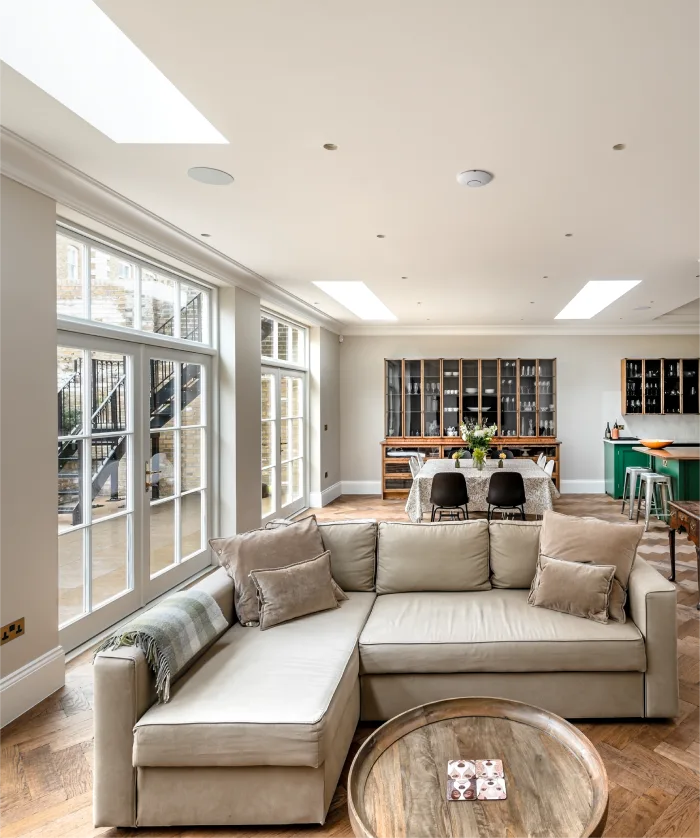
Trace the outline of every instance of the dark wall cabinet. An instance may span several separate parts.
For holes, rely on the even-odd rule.
[[[698,414],[700,405],[698,389],[700,385],[699,377],[700,359],[677,359],[623,359],[622,364],[622,414],[630,414],[667,415],[672,414]]]

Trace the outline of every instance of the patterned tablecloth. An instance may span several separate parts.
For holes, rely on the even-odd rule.
[[[541,516],[545,510],[553,508],[553,499],[559,497],[559,493],[554,484],[544,471],[530,459],[513,459],[504,461],[504,469],[519,471],[523,477],[526,496],[525,513]],[[433,475],[439,471],[451,471],[455,469],[455,462],[451,459],[428,459],[413,481],[406,505],[406,511],[410,520],[414,522],[421,522],[422,513],[431,511],[430,499]],[[498,460],[487,460],[482,471],[473,467],[468,460],[463,460],[459,471],[466,477],[469,499],[468,509],[476,511],[487,511],[488,507],[486,500],[490,476],[498,467]]]

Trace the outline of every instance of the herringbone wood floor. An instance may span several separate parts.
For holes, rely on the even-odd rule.
[[[91,824],[92,702],[90,653],[86,653],[68,665],[66,687],[5,728],[2,737],[0,818],[4,838],[19,836],[90,836],[94,835],[233,836],[240,838],[254,834],[259,838],[313,836],[351,836],[347,815],[345,784],[351,757],[371,728],[360,726],[324,827],[277,829],[152,829],[134,830],[94,829]],[[610,779],[610,809],[605,836],[700,836],[699,809],[700,716],[698,699],[700,675],[698,591],[694,549],[683,535],[677,538],[678,640],[681,703],[679,717],[670,721],[620,721],[583,723],[578,725],[600,750]],[[343,497],[316,514],[324,520],[367,517],[389,520],[406,520],[402,502],[363,497]],[[609,520],[620,520],[618,503],[599,495],[563,495],[555,507],[561,512],[592,515]],[[639,553],[667,576],[670,571],[666,526],[656,523],[644,538]]]

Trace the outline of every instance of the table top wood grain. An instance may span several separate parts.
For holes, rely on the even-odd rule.
[[[608,781],[602,759],[588,739],[565,720],[549,712],[518,702],[495,698],[454,698],[423,705],[400,715],[380,727],[362,745],[351,766],[348,784],[348,807],[354,835],[364,838],[396,838],[444,836],[600,836],[605,827],[608,799]],[[507,796],[505,800],[447,801],[446,796],[448,759],[503,759]]]
[[[643,446],[635,446],[632,450],[656,457],[661,457],[665,459],[682,460],[700,460],[700,447],[672,447],[661,449],[653,449]]]
[[[700,501],[669,501],[669,505],[673,510],[674,506],[678,510],[696,518],[700,519]]]

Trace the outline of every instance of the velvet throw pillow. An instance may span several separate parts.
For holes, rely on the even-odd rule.
[[[629,578],[634,562],[637,548],[643,534],[643,525],[620,524],[603,521],[597,518],[569,516],[549,510],[544,515],[540,538],[540,555],[572,562],[615,566],[615,574],[610,598],[609,615],[611,620],[624,623],[626,619],[625,608]]]
[[[336,592],[337,587],[331,576],[330,554],[328,551],[313,559],[299,562],[280,568],[251,571],[251,578],[256,588],[260,609],[260,629],[264,630],[300,617],[338,607]]]
[[[255,585],[249,574],[254,570],[283,567],[297,562],[312,559],[324,553],[324,546],[314,515],[289,525],[269,530],[263,529],[244,533],[227,538],[211,539],[209,543],[220,562],[234,582],[234,601],[237,618],[241,624],[246,626],[257,625],[259,620],[259,607]]]
[[[615,565],[586,564],[563,560],[554,559],[541,555],[538,560],[538,564],[528,599],[528,604],[604,623],[608,623],[610,596],[615,574]]]

